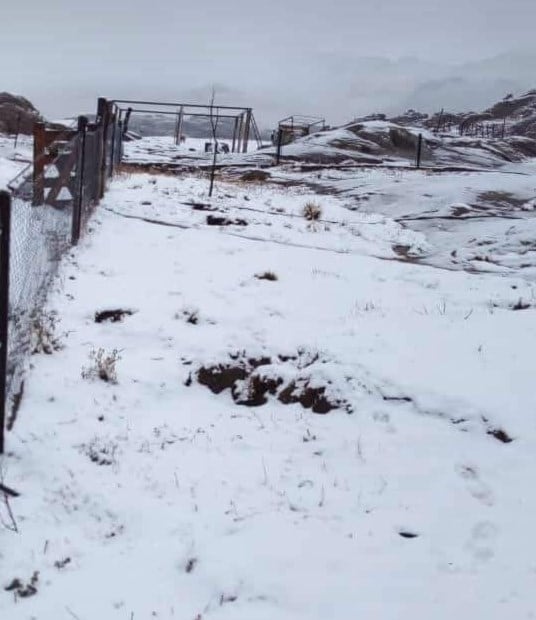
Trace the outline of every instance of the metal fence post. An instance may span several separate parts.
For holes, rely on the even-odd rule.
[[[245,126],[244,133],[242,153],[248,153],[248,147],[250,131],[251,126],[252,110],[251,108],[248,108],[246,114]]]
[[[110,108],[109,103],[106,99],[102,97],[98,99],[97,118],[97,124],[99,127],[101,135],[99,153],[99,166],[100,172],[98,200],[103,198],[105,191],[107,179],[108,138],[108,134],[110,117]]]
[[[81,223],[81,218],[84,200],[85,177],[86,132],[88,123],[88,119],[81,115],[78,120],[78,148],[77,177],[77,190],[75,199],[73,203],[72,225],[71,236],[71,241],[72,245],[76,245],[80,239]]]
[[[10,237],[11,203],[11,198],[9,192],[0,191],[0,226],[1,230],[0,237],[0,454],[4,454],[4,449],[5,443],[4,439],[6,419],[7,381],[8,335],[9,313],[9,275]]]
[[[43,204],[45,199],[45,181],[44,177],[45,167],[46,131],[45,123],[41,122],[34,123],[33,138],[34,143],[33,146],[33,205],[35,206]]]
[[[420,132],[418,135],[417,147],[416,158],[416,168],[420,168],[421,164],[422,144],[422,135]]]
[[[277,139],[276,156],[276,165],[280,164],[281,153],[282,147],[283,133],[281,128],[279,128],[278,131]]]
[[[116,144],[117,136],[116,137],[117,129],[117,110],[115,110],[112,115],[111,118],[112,133],[111,142],[110,165],[108,173],[108,177],[113,177],[114,173]]]

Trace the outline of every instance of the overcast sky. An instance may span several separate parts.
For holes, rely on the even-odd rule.
[[[463,108],[487,105],[507,91],[536,87],[536,35],[536,0],[283,0],[87,0],[82,7],[78,0],[25,0],[0,8],[0,89],[27,95],[48,117],[60,117],[94,110],[96,96],[205,100],[212,84],[216,85],[219,102],[253,106],[263,127],[282,115],[297,113],[321,114],[336,123],[373,110],[391,112],[410,106]]]

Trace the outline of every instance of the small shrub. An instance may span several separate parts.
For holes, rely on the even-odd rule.
[[[200,322],[199,309],[186,307],[179,312],[175,314],[175,319],[184,319],[188,324],[196,325]]]
[[[82,446],[82,450],[89,458],[92,462],[100,466],[109,466],[117,463],[116,455],[118,446],[115,442],[106,440],[99,437],[94,437],[88,444]]]
[[[97,350],[93,349],[89,355],[91,365],[82,369],[82,379],[92,380],[97,378],[105,382],[115,384],[117,383],[117,377],[116,364],[121,358],[117,349],[107,353],[104,349],[100,348]]]
[[[322,213],[322,208],[319,204],[312,201],[308,201],[304,206],[302,212],[303,216],[307,221],[311,222],[315,222],[320,220]]]
[[[269,271],[264,272],[259,274],[255,274],[255,278],[259,279],[260,280],[277,281],[278,277],[275,273],[270,271]]]
[[[43,312],[40,316],[36,317],[32,323],[31,328],[31,350],[32,354],[36,354],[43,353],[49,355],[56,351],[61,350],[62,346],[58,336],[55,334],[57,325],[59,321],[57,315],[53,312]]]

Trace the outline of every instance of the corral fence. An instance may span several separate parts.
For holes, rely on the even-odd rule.
[[[34,129],[33,163],[8,184],[9,191],[0,191],[0,455],[5,451],[5,431],[13,427],[24,390],[24,376],[30,354],[39,350],[47,352],[50,324],[55,318],[44,314],[46,298],[54,284],[60,261],[83,236],[90,216],[105,192],[107,181],[121,157],[121,132],[117,105],[102,98],[98,102],[97,115],[92,123],[85,117],[79,117],[77,127],[69,128],[36,123]]]
[[[437,117],[433,129],[434,133],[456,133],[460,136],[475,138],[496,139],[504,139],[508,133],[506,116],[502,119],[492,120],[487,120],[472,114],[461,120],[451,114],[446,114],[442,108]]]

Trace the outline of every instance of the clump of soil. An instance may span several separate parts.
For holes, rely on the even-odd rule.
[[[190,205],[191,206],[193,210],[200,211],[217,211],[217,207],[210,205],[212,204],[205,203],[195,202],[191,202],[189,203],[185,203]]]
[[[487,431],[487,434],[494,437],[494,438],[503,443],[512,443],[513,439],[504,429],[500,428],[492,428]]]
[[[255,274],[255,278],[261,280],[273,281],[277,281],[278,277],[275,273],[270,271],[266,271],[266,272]]]
[[[208,215],[206,219],[207,225],[220,226],[229,226],[234,225],[243,226],[247,226],[248,224],[246,220],[240,218],[230,219],[223,216],[218,216]]]
[[[311,409],[314,413],[323,414],[329,413],[332,409],[345,408],[350,412],[349,405],[344,400],[331,398],[326,394],[327,386],[312,386],[309,380],[297,380],[290,383],[279,393],[278,400],[284,404],[291,404],[300,403],[304,408]]]
[[[121,322],[125,316],[130,316],[134,314],[134,311],[130,309],[112,309],[108,310],[97,311],[95,314],[95,319],[94,319],[96,323],[111,322]]]
[[[529,309],[531,308],[531,303],[524,301],[521,297],[515,304],[511,306],[511,309],[515,311]]]
[[[27,598],[37,594],[37,585],[39,581],[39,572],[35,571],[28,582],[24,583],[21,579],[17,578],[13,579],[8,585],[4,587],[4,590],[8,592],[14,592],[15,595],[22,598]]]
[[[270,395],[283,404],[300,404],[305,408],[319,414],[325,414],[335,409],[343,409],[351,414],[353,408],[346,400],[336,396],[331,380],[322,380],[317,377],[313,378],[312,365],[324,363],[318,354],[305,356],[302,351],[295,355],[280,355],[275,358],[265,356],[257,357],[249,357],[244,353],[237,353],[230,356],[230,360],[216,364],[202,366],[193,374],[198,383],[207,387],[215,394],[219,394],[229,389],[235,404],[253,407],[267,404]],[[192,385],[191,374],[185,385]]]

